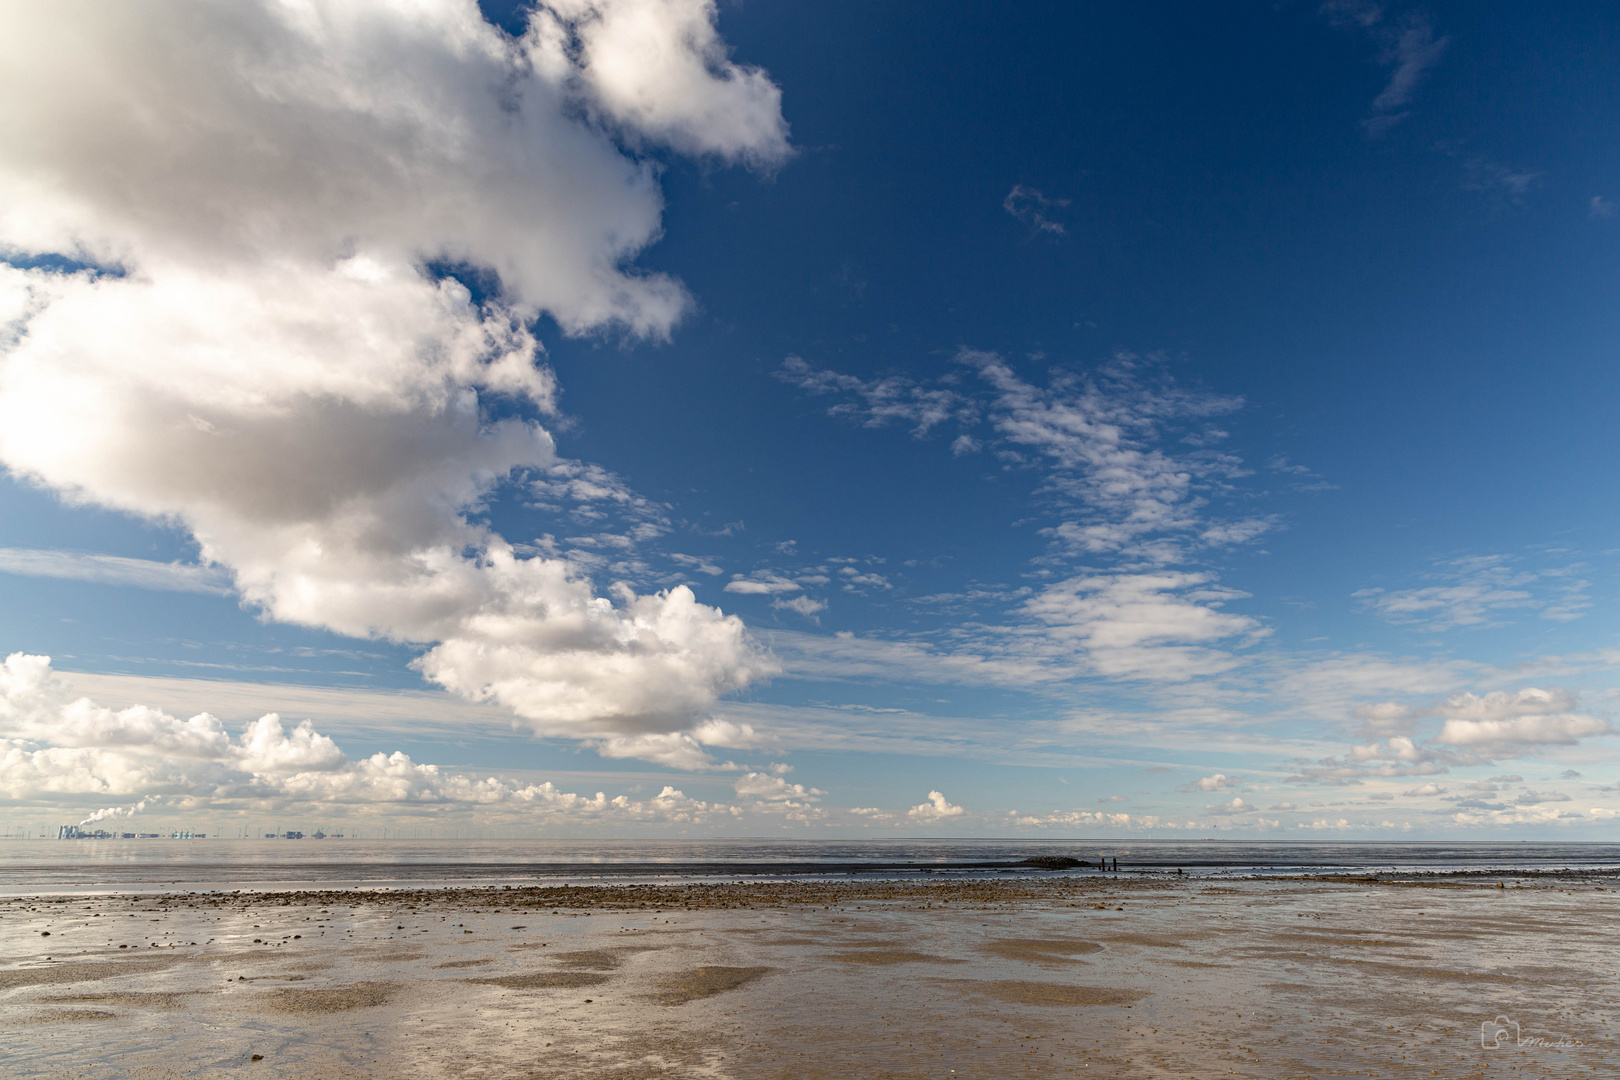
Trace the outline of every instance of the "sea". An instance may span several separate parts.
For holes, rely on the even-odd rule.
[[[1443,874],[1606,875],[1620,870],[1620,844],[1519,842],[1307,843],[1303,842],[945,839],[818,841],[766,839],[638,840],[520,839],[151,839],[124,840],[0,840],[0,896],[235,890],[343,889],[401,889],[503,885],[568,885],[829,879],[920,879],[933,876],[1052,875],[1255,877],[1298,875],[1438,875]]]

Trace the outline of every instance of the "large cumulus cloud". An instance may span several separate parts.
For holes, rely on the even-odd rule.
[[[6,3],[0,46],[0,361],[0,462],[15,475],[72,499],[182,524],[249,603],[274,619],[424,645],[423,674],[468,697],[503,702],[543,731],[607,737],[682,730],[713,700],[774,670],[738,620],[697,602],[685,587],[647,596],[619,587],[602,596],[574,564],[522,556],[475,513],[503,480],[557,462],[546,423],[556,390],[531,327],[545,313],[566,331],[666,337],[690,303],[677,280],[635,270],[630,260],[659,235],[662,204],[654,167],[637,154],[653,146],[770,168],[789,154],[777,89],[762,72],[732,63],[715,32],[713,5],[691,0],[573,0],[538,6],[521,38],[486,24],[472,0],[258,0],[107,5]],[[436,268],[464,266],[499,284],[482,300]]]

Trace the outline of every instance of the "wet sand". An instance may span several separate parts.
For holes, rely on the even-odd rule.
[[[1475,874],[1378,879],[1181,880],[1051,876],[893,883],[863,881],[366,891],[354,890],[28,898],[0,903],[0,1075],[50,1078],[331,1077],[809,1078],[832,1077],[1568,1077],[1613,1075],[1619,1063],[1620,881],[1599,875],[1508,877]],[[1480,1028],[1501,1016],[1520,1025],[1487,1049]]]

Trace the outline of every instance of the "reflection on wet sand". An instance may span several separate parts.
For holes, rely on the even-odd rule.
[[[1616,1002],[1609,959],[1620,944],[1620,901],[1609,878],[1542,876],[1525,882],[1468,877],[1410,880],[1137,881],[1059,877],[1011,881],[847,882],[198,894],[100,898],[31,898],[0,904],[0,1066],[7,1074],[85,1078],[233,1076],[248,1066],[274,1077],[662,1077],[1343,1076],[1605,1076],[1613,1073]],[[1499,1016],[1518,1024],[1511,1039],[1481,1037]]]

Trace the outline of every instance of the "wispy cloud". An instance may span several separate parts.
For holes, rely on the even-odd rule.
[[[1541,181],[1542,173],[1537,170],[1506,165],[1483,155],[1475,155],[1461,160],[1465,173],[1464,189],[1484,194],[1489,200],[1521,206],[1528,195]]]
[[[987,453],[1003,472],[1033,474],[1036,498],[1057,521],[1039,531],[1053,544],[1037,561],[1048,578],[1054,565],[1085,559],[1086,569],[1021,593],[1022,603],[989,621],[962,627],[949,641],[892,642],[858,658],[857,667],[898,649],[951,681],[964,677],[1052,682],[1088,677],[1175,682],[1228,671],[1238,663],[1230,649],[1253,643],[1270,632],[1252,617],[1221,610],[1247,594],[1224,588],[1207,569],[1173,570],[1219,548],[1252,543],[1279,524],[1276,516],[1249,512],[1229,517],[1211,514],[1210,500],[1250,474],[1237,456],[1215,448],[1224,434],[1209,422],[1244,407],[1241,398],[1182,387],[1167,375],[1163,359],[1120,353],[1085,373],[1053,366],[1041,382],[1026,378],[997,353],[962,348],[955,361],[975,377],[965,382],[953,371],[929,383],[894,374],[875,381],[815,368],[791,356],[781,376],[814,393],[838,393],[844,400],[831,411],[875,428],[894,421],[914,423],[919,433],[948,420],[960,428],[952,453]],[[840,571],[845,587],[887,588],[880,574],[856,574]],[[986,603],[1012,599],[1006,589],[980,592]]]
[[[952,418],[970,424],[977,419],[976,409],[971,401],[948,386],[926,386],[904,376],[893,376],[869,380],[828,370],[815,368],[798,356],[788,356],[777,373],[778,378],[811,394],[840,394],[852,399],[835,404],[827,410],[829,415],[854,419],[866,427],[881,427],[893,422],[911,424],[914,436],[924,437],[936,426]]]
[[[1407,115],[1403,110],[1411,101],[1424,74],[1437,63],[1451,40],[1446,37],[1437,38],[1425,15],[1417,14],[1406,17],[1404,25],[1388,32],[1381,59],[1392,66],[1389,82],[1372,103],[1374,116],[1365,121],[1369,131],[1381,132]]]
[[[1318,493],[1337,489],[1337,485],[1330,483],[1309,467],[1292,461],[1285,455],[1274,455],[1266,463],[1266,469],[1281,476],[1290,478],[1291,485],[1299,491]]]
[[[1231,413],[1243,407],[1242,398],[1188,390],[1159,375],[1155,361],[1122,352],[1090,374],[1078,375],[1054,368],[1045,387],[1025,380],[998,354],[963,349],[957,360],[975,370],[991,393],[985,409],[1002,446],[1015,456],[1008,464],[1027,464],[1047,472],[1044,491],[1083,513],[1054,527],[1049,534],[1070,548],[1090,555],[1118,553],[1155,563],[1180,562],[1184,557],[1176,537],[1200,531],[1203,500],[1198,487],[1241,474],[1240,461],[1231,455],[1203,448],[1175,454],[1161,446],[1165,428]],[[1231,536],[1217,532],[1224,544]]]
[[[1079,664],[1090,673],[1112,677],[1174,682],[1227,671],[1238,663],[1233,654],[1215,645],[1227,642],[1251,643],[1270,632],[1252,617],[1220,611],[1222,605],[1247,594],[1214,585],[1209,575],[1173,572],[1081,576],[1053,585],[1025,602],[1022,612],[1042,629],[1037,644],[1026,632],[1009,635],[1015,644],[1064,668]]]
[[[1040,191],[1022,184],[1016,184],[1009,192],[1002,204],[1007,213],[1027,226],[1032,234],[1058,238],[1067,235],[1065,226],[1055,215],[1070,204],[1070,199],[1049,197]]]
[[[1221,610],[1224,605],[1247,595],[1215,584],[1210,575],[1163,571],[1152,573],[1083,573],[1033,591],[996,621],[966,623],[943,635],[875,637],[842,632],[830,638],[777,634],[770,638],[789,675],[807,678],[891,679],[907,683],[965,684],[1030,690],[1072,685],[1091,679],[1171,684],[1230,671],[1242,662],[1236,651],[1267,637],[1269,629],[1250,616]]]
[[[990,451],[1004,470],[1033,470],[1045,475],[1039,492],[1066,518],[1044,532],[1062,547],[1084,556],[1114,555],[1161,565],[1186,560],[1192,548],[1249,542],[1277,525],[1276,518],[1248,514],[1227,521],[1208,517],[1206,493],[1249,474],[1238,457],[1214,448],[1217,438],[1199,438],[1213,418],[1241,410],[1244,399],[1184,388],[1164,374],[1162,359],[1121,352],[1088,373],[1053,367],[1044,386],[1025,378],[997,353],[962,348],[955,360],[978,377],[976,386],[950,373],[928,383],[895,374],[872,380],[814,368],[798,356],[786,360],[778,376],[815,394],[836,393],[844,397],[828,414],[854,419],[869,428],[905,421],[919,436],[950,420],[963,430],[950,447],[956,455]],[[1170,432],[1190,431],[1179,452],[1167,448]]]
[[[1379,44],[1379,62],[1390,69],[1388,82],[1371,103],[1369,116],[1362,122],[1370,137],[1378,138],[1410,115],[1407,107],[1413,100],[1426,73],[1439,62],[1451,39],[1444,36],[1437,37],[1428,14],[1418,9],[1390,19],[1382,5],[1361,0],[1327,0],[1319,10],[1334,25],[1367,33]]]
[[[1440,565],[1430,576],[1444,583],[1410,589],[1386,591],[1382,588],[1361,589],[1352,595],[1365,607],[1392,622],[1438,632],[1461,628],[1484,629],[1508,624],[1502,613],[1515,610],[1537,610],[1542,618],[1563,621],[1579,618],[1590,604],[1585,593],[1588,583],[1573,574],[1573,568],[1531,571],[1514,568],[1506,557],[1493,555],[1456,559]]]
[[[228,595],[232,592],[230,576],[223,569],[204,565],[157,561],[115,556],[45,549],[0,548],[0,572],[24,576],[58,578],[153,590]]]

